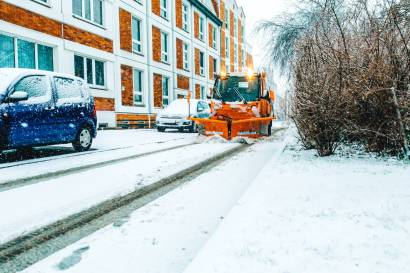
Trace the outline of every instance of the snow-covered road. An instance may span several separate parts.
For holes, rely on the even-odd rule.
[[[94,142],[92,151],[81,153],[73,153],[69,145],[47,146],[49,147],[36,148],[34,154],[38,158],[15,161],[15,158],[9,155],[3,156],[0,162],[0,184],[10,183],[49,173],[53,173],[80,167],[82,166],[95,164],[126,157],[169,148],[192,143],[196,140],[196,134],[185,134],[172,132],[160,134],[153,130],[126,130],[122,131],[100,131]],[[44,153],[52,156],[43,157]]]
[[[103,167],[51,179],[34,184],[6,191],[0,192],[0,243],[3,243],[29,231],[51,223],[115,197],[124,195],[139,188],[142,188],[170,175],[174,174],[215,155],[239,145],[240,144],[197,144],[175,150],[150,155]]]
[[[147,273],[173,273],[182,272],[213,233],[230,210],[277,149],[277,145],[270,144],[254,145],[253,147],[216,167],[210,172],[203,174],[187,184],[150,204],[136,211],[120,225],[111,225],[80,241],[62,250],[24,271],[32,273],[58,272],[63,269],[67,272],[74,272],[125,273],[137,271]]]

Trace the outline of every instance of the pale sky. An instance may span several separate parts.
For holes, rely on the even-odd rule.
[[[285,12],[291,12],[294,5],[295,0],[237,0],[238,5],[242,6],[244,10],[246,17],[247,22],[246,23],[247,35],[248,41],[253,48],[253,53],[255,68],[258,68],[264,56],[263,41],[260,36],[258,40],[252,32],[256,24],[261,21],[270,19]],[[279,89],[279,93],[283,93],[286,86],[286,81],[282,78],[275,74],[275,81],[278,85]]]

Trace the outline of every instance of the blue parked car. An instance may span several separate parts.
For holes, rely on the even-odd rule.
[[[10,149],[16,149],[56,144],[71,143],[76,151],[85,151],[90,149],[93,139],[96,135],[96,127],[97,121],[94,100],[87,85],[83,79],[69,75],[36,70],[2,68],[0,72],[0,151]]]

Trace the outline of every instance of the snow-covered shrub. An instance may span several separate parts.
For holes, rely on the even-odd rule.
[[[386,152],[396,154],[407,151],[410,134],[410,1],[388,0],[375,0],[371,5],[365,0],[354,1],[334,0],[301,0],[301,9],[294,13],[270,22],[263,22],[259,30],[268,31],[272,38],[270,44],[271,60],[288,73],[293,85],[293,119],[298,129],[301,140],[306,148],[315,147],[321,157],[332,154],[340,143],[360,143],[365,145],[369,151]]]

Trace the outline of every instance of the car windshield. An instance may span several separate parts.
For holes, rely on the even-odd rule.
[[[184,115],[188,116],[188,101],[185,99],[180,99],[173,101],[163,112],[169,115]],[[195,101],[191,101],[190,109],[191,113],[194,113],[196,110],[197,106],[197,102]]]
[[[0,69],[0,95],[4,95],[6,93],[7,89],[7,88],[14,79],[15,79],[16,75],[15,73],[9,73],[5,71],[1,71]]]
[[[230,76],[225,79],[220,80],[217,89],[218,87],[219,94],[217,91],[214,98],[219,99],[225,102],[248,101],[256,101],[259,99],[260,89],[260,81],[259,77],[251,77],[253,78],[244,77]]]

